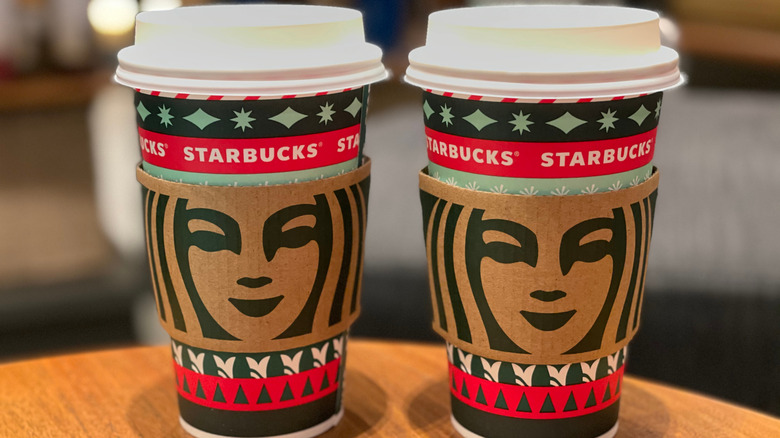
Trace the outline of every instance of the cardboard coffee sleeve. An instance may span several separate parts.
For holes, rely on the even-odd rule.
[[[626,189],[601,193],[570,196],[531,196],[489,193],[459,188],[431,178],[424,171],[420,173],[420,190],[433,312],[433,328],[449,343],[470,353],[492,359],[523,364],[562,364],[595,360],[621,350],[633,337],[639,326],[646,265],[659,177],[657,170],[647,181]]]
[[[195,347],[224,352],[245,352],[279,351],[310,345],[344,333],[360,312],[359,298],[369,183],[370,162],[358,169],[340,176],[302,183],[272,186],[232,187],[175,183],[153,177],[139,168],[136,175],[145,189],[146,220],[149,256],[160,321],[172,339]]]

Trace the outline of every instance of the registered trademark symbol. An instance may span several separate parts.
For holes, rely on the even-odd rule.
[[[520,152],[519,151],[515,151],[513,155],[516,157],[519,157],[520,156]]]
[[[321,143],[320,141],[318,144],[318,147],[322,147],[323,145],[322,141]]]

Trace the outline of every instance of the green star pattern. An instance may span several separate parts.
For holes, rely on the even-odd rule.
[[[236,117],[229,120],[237,123],[234,129],[241,128],[244,133],[246,128],[253,129],[251,122],[257,120],[249,115],[253,112],[250,110],[249,112],[245,112],[244,108],[241,108],[240,112],[233,111]]]
[[[332,110],[333,105],[326,102],[324,106],[320,106],[321,112],[315,114],[320,117],[319,123],[323,123],[327,125],[329,121],[333,121],[332,117],[336,112]]]
[[[451,112],[452,108],[448,107],[445,103],[445,105],[440,107],[442,111],[438,114],[442,117],[442,123],[446,124],[447,126],[452,125],[452,120],[454,116]]]
[[[535,123],[529,120],[530,114],[524,114],[521,110],[519,114],[512,114],[514,120],[507,122],[514,126],[511,132],[518,131],[521,136],[524,131],[530,132],[529,126]]]
[[[172,125],[172,124],[171,120],[175,117],[170,114],[170,108],[167,108],[164,104],[162,107],[158,107],[159,111],[161,111],[157,114],[160,119],[161,119],[160,123],[166,126],[168,126]]]
[[[600,130],[604,129],[607,133],[611,129],[615,129],[614,122],[620,119],[614,117],[617,111],[613,111],[609,108],[606,113],[601,112],[602,118],[596,121],[603,125],[598,129]]]
[[[661,107],[661,100],[658,100],[657,105],[654,111],[655,115],[655,119],[659,119],[660,115]]]

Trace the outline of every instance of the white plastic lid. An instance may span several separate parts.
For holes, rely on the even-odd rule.
[[[248,95],[291,94],[337,90],[369,84],[387,78],[387,72],[381,62],[382,49],[365,41],[361,12],[352,9],[318,6],[288,5],[222,5],[178,8],[166,11],[143,12],[137,15],[135,45],[120,50],[116,81],[134,88],[195,94]]]
[[[426,45],[412,51],[409,56],[410,65],[406,73],[406,81],[423,88],[470,94],[524,98],[566,98],[628,95],[661,91],[681,84],[683,80],[678,67],[678,53],[660,44],[659,15],[654,12],[640,9],[604,6],[575,6],[571,5],[529,6],[513,5],[454,9],[436,12],[429,16]]]

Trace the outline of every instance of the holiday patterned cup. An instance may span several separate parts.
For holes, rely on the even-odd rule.
[[[196,437],[311,437],[330,429],[343,417],[342,392],[348,330],[358,315],[370,166],[362,151],[369,84],[387,77],[378,47],[365,43],[360,12],[343,8],[273,5],[197,7],[138,14],[135,45],[120,51],[116,80],[134,89],[142,162],[136,174],[143,187],[149,261],[160,322],[170,336],[182,428]]]
[[[336,425],[343,414],[342,386],[346,353],[347,331],[359,314],[364,236],[366,221],[370,166],[368,162],[356,170],[334,177],[291,184],[235,187],[172,182],[154,177],[139,167],[136,174],[144,190],[148,253],[160,322],[170,336],[182,426],[194,436],[314,436]]]
[[[420,173],[420,191],[433,313],[433,329],[446,340],[453,427],[464,437],[609,438],[616,435],[624,365],[628,343],[638,329],[647,256],[657,195],[658,174],[652,164],[663,91],[682,83],[675,52],[660,45],[657,14],[636,9],[577,6],[498,6],[440,11],[429,16],[426,45],[410,52],[406,80],[424,90],[422,104],[429,166]]]
[[[562,195],[595,193],[633,186],[649,178],[652,172],[652,160],[662,102],[662,93],[597,98],[528,100],[463,94],[426,89],[423,96],[423,110],[430,175],[449,184],[474,190],[531,195]]]
[[[460,188],[420,173],[420,190],[433,312],[433,329],[447,341],[453,425],[464,436],[514,437],[521,430],[526,437],[598,437],[616,434],[620,393],[627,344],[638,330],[648,250],[657,195],[658,172],[640,184],[621,190],[573,196],[535,196],[494,193]]]
[[[187,183],[234,186],[284,184],[326,178],[356,169],[362,157],[365,110],[369,89],[368,85],[352,89],[281,96],[236,96],[202,95],[144,90],[136,90],[135,101],[139,138],[144,170],[163,179]]]

